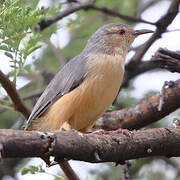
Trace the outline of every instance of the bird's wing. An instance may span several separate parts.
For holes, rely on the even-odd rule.
[[[28,119],[25,129],[31,124],[32,120],[40,117],[47,109],[50,105],[65,94],[69,92],[78,86],[79,86],[86,76],[87,72],[86,63],[86,57],[78,55],[66,64],[55,76],[45,90],[38,100],[32,111],[32,112]]]

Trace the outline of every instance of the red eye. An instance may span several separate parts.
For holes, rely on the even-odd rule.
[[[118,34],[122,35],[125,34],[125,30],[123,29],[122,29],[118,31]]]

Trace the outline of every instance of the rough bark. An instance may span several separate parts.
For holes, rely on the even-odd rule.
[[[105,133],[102,135],[92,134],[82,134],[76,131],[61,132],[51,133],[45,133],[31,132],[15,130],[0,130],[1,154],[3,158],[12,158],[19,157],[21,158],[30,157],[55,156],[57,160],[70,159],[78,160],[95,163],[104,162],[117,162],[121,163],[126,160],[139,158],[153,156],[160,156],[175,157],[180,156],[180,128],[156,128],[158,129],[153,129],[129,132],[129,135],[125,135],[118,131],[112,131],[107,134]]]

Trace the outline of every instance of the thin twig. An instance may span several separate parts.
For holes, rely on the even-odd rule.
[[[123,166],[123,171],[122,180],[130,180],[129,169],[129,168],[131,164],[130,165],[129,161],[125,161],[125,164]]]
[[[105,7],[98,7],[93,5],[91,6],[90,7],[90,8],[101,12],[111,16],[113,16],[121,18],[131,22],[136,22],[134,23],[140,22],[152,25],[155,25],[155,23],[144,20],[141,18],[137,18],[130,16],[121,14],[115,11],[109,9]]]

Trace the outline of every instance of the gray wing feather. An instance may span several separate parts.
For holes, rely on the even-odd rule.
[[[49,84],[43,93],[38,100],[32,111],[31,115],[30,115],[25,128],[26,129],[29,124],[30,124],[32,120],[37,118],[41,116],[46,109],[55,101],[78,86],[83,80],[86,77],[87,71],[86,65],[87,59],[88,58],[83,56],[83,55],[79,55],[75,57],[64,66],[55,76]]]

